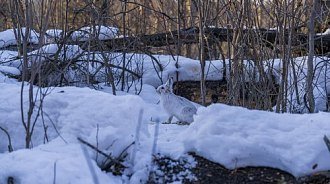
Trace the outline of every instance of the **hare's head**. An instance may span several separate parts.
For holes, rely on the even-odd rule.
[[[171,78],[169,78],[165,84],[161,85],[157,88],[157,92],[161,94],[164,93],[172,93],[173,91],[173,79]]]

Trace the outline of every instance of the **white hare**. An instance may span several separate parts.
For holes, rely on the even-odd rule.
[[[185,98],[175,95],[172,88],[173,84],[173,79],[169,78],[167,82],[157,88],[157,92],[160,93],[160,101],[163,107],[169,116],[167,123],[171,123],[173,116],[177,118],[181,123],[189,123],[189,124],[193,122],[193,115],[196,114],[197,110],[195,106],[188,100]]]

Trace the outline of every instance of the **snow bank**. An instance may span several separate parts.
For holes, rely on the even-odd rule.
[[[330,169],[330,155],[323,141],[323,135],[330,135],[330,128],[329,123],[330,113],[324,113],[297,115],[289,114],[277,114],[270,112],[251,110],[239,107],[233,107],[225,105],[218,104],[203,108],[199,108],[194,123],[190,125],[188,129],[181,134],[179,140],[184,142],[185,152],[192,151],[209,159],[232,169],[240,167],[251,166],[267,166],[282,169],[296,176],[299,176],[319,171]],[[312,169],[316,163],[318,167]]]
[[[88,53],[83,50],[77,45],[65,45],[61,47],[55,44],[48,44],[37,50],[30,52],[29,55],[32,61],[44,61],[54,57],[60,48],[58,59],[62,61],[69,61],[73,59],[78,59],[73,65],[69,65],[65,71],[51,73],[47,80],[49,85],[59,85],[60,75],[64,76],[68,85],[85,86],[88,84],[93,84],[104,83],[108,81],[108,73],[104,63],[108,63],[117,67],[112,67],[112,72],[117,85],[116,88],[121,90],[121,76],[122,72],[121,68],[123,64],[124,58],[123,53],[102,53],[96,52]],[[125,64],[126,68],[139,76],[142,76],[142,80],[130,73],[126,71],[126,82],[135,86],[139,90],[141,86],[137,86],[140,82],[157,87],[162,84],[171,76],[175,81],[178,72],[178,81],[199,81],[201,73],[200,63],[199,61],[180,56],[160,55],[152,55],[127,53],[125,57]],[[288,112],[297,113],[306,113],[308,110],[304,102],[306,84],[307,66],[307,57],[293,58],[294,67],[289,64],[287,108]],[[329,58],[325,57],[314,57],[315,72],[314,83],[314,96],[316,103],[315,112],[323,111],[327,111],[327,95],[330,94],[330,72],[328,69]],[[222,80],[225,68],[226,69],[227,78],[229,74],[229,60],[215,60],[211,61],[206,61],[205,74],[206,80]],[[281,80],[281,59],[264,61],[265,71],[268,75],[273,75],[278,85]],[[259,81],[259,71],[254,65],[253,61],[244,60],[244,80],[247,82],[251,80],[255,81]],[[7,61],[10,53],[4,52],[4,65],[13,66],[19,68],[21,67],[21,59],[15,60]],[[297,77],[297,81],[294,80],[294,70]],[[177,62],[178,68],[176,66]]]
[[[330,35],[330,28],[326,29],[323,33],[316,33],[317,36]]]
[[[59,29],[50,29],[45,32],[46,34],[46,36],[49,41],[53,41],[59,39],[63,36],[63,30]]]
[[[68,87],[49,89],[40,89],[45,93],[51,91],[51,93],[46,97],[43,105],[44,115],[44,122],[40,117],[36,124],[32,142],[35,148],[31,150],[17,150],[24,147],[24,129],[21,122],[20,107],[20,83],[9,84],[5,83],[0,83],[0,100],[2,104],[0,107],[0,126],[7,130],[11,136],[14,149],[19,151],[0,154],[0,183],[5,183],[5,179],[9,176],[13,176],[17,180],[26,183],[51,183],[53,179],[54,169],[54,163],[56,162],[57,181],[63,181],[73,183],[79,183],[91,181],[90,169],[85,164],[85,159],[82,153],[76,138],[79,137],[95,145],[98,144],[98,148],[116,157],[128,146],[135,140],[138,116],[140,109],[144,109],[144,115],[139,133],[141,142],[137,148],[135,161],[131,163],[134,167],[129,172],[134,175],[131,179],[134,181],[146,180],[149,169],[146,165],[150,166],[151,160],[151,140],[149,136],[148,123],[153,119],[165,119],[166,114],[161,109],[159,105],[146,103],[139,96],[133,95],[114,96],[110,94],[85,88]],[[93,166],[100,178],[101,183],[120,183],[121,179],[116,177],[114,182],[113,177],[109,174],[102,173],[99,168]],[[7,138],[1,131],[0,140],[0,152],[6,152],[8,143]],[[97,160],[95,152],[91,151],[88,158],[95,162],[101,163],[104,159],[99,155]],[[47,127],[47,137],[50,142],[44,145],[42,145],[46,139],[44,132],[44,127]],[[143,93],[147,96],[154,93],[152,89],[147,88]],[[129,155],[127,159],[129,163],[133,151],[132,146],[128,151]],[[26,95],[24,101],[24,107],[27,109],[28,104]],[[56,128],[64,140],[59,137],[54,127]],[[27,89],[24,94],[28,94]]]
[[[49,45],[45,45],[39,49],[36,50],[28,53],[29,56],[40,58],[45,58],[41,60],[43,61],[46,58],[54,58],[55,54],[58,54],[58,59],[61,61],[74,59],[72,58],[78,58],[84,51],[77,45],[65,45],[61,46],[57,44],[47,44]]]
[[[62,88],[56,88],[47,96],[43,105],[44,113],[48,115],[49,119],[45,117],[44,125],[49,127],[49,138],[58,136],[54,131],[52,121],[63,136],[67,135],[85,138],[89,136],[91,130],[95,129],[97,125],[101,128],[115,129],[112,131],[124,131],[121,136],[118,132],[117,138],[124,141],[128,134],[134,134],[139,109],[148,107],[140,97],[131,95],[121,96],[114,96],[106,93],[93,90],[87,88],[66,87]],[[20,83],[12,84],[0,83],[0,101],[3,102],[1,107],[0,116],[2,120],[1,125],[12,135],[13,145],[16,149],[24,147],[24,130],[21,124],[20,113]],[[36,132],[34,137],[36,138],[33,142],[34,145],[40,145],[43,141],[39,136],[43,137],[43,125],[40,118],[36,125]],[[7,142],[0,142],[0,153],[6,150]],[[28,99],[26,95],[24,102],[26,108],[28,105]],[[0,134],[1,141],[6,139],[5,135]],[[51,89],[41,89],[45,92]],[[144,122],[148,122],[149,116]],[[11,128],[15,125],[15,129]],[[26,89],[25,94],[28,94]]]
[[[54,166],[56,170],[56,181],[61,182],[80,183],[92,180],[90,168],[86,164],[85,157],[76,138],[81,137],[105,152],[115,157],[119,156],[125,148],[137,139],[136,129],[139,110],[144,108],[144,115],[142,120],[139,143],[127,149],[128,156],[125,160],[125,164],[129,167],[124,173],[133,177],[129,178],[125,176],[121,178],[103,172],[95,165],[102,163],[104,158],[90,149],[87,158],[91,160],[94,169],[101,183],[121,183],[122,181],[134,183],[146,180],[151,167],[151,156],[155,126],[154,120],[159,119],[164,122],[168,116],[157,102],[158,95],[151,85],[145,85],[141,92],[141,97],[122,93],[118,96],[87,88],[67,87],[48,89],[50,93],[46,98],[43,106],[44,112],[44,122],[39,119],[36,125],[33,140],[34,149],[28,150],[18,150],[24,147],[24,129],[21,123],[20,114],[20,82],[10,84],[6,83],[0,83],[0,100],[2,104],[0,108],[0,125],[10,133],[15,151],[7,154],[7,137],[0,132],[0,152],[0,183],[5,183],[7,176],[12,176],[20,182],[29,183],[52,183],[54,174]],[[289,172],[297,176],[330,169],[330,155],[323,141],[323,135],[329,135],[330,129],[328,122],[330,117],[329,113],[306,114],[302,115],[280,114],[215,104],[205,108],[199,108],[195,120],[190,126],[166,125],[160,125],[156,152],[175,158],[185,156],[187,152],[193,151],[202,156],[230,168],[249,166],[266,166],[278,168]],[[43,144],[45,140],[43,122],[47,129],[48,144]],[[54,125],[59,132],[63,139],[55,132]],[[27,95],[23,105],[27,107]],[[46,92],[47,88],[43,88],[41,92]]]
[[[33,62],[41,63],[46,61],[50,61],[50,59],[54,60],[56,57],[57,61],[69,61],[74,59],[78,59],[84,51],[77,45],[65,45],[61,46],[57,44],[48,44],[36,50],[29,52],[28,55],[29,63],[30,64]],[[3,61],[3,65],[12,66],[17,68],[22,71],[22,64],[23,60],[22,58],[16,59],[14,57],[15,51],[14,53],[10,53],[10,51],[4,51]],[[55,76],[53,76],[48,77],[51,78]],[[0,58],[1,60],[1,55]]]
[[[4,50],[0,50],[0,63],[3,64],[7,63],[9,61],[18,56],[18,52],[14,51]]]
[[[176,81],[176,72],[179,72],[179,81],[188,80],[196,81],[200,80],[200,73],[201,73],[199,61],[180,56],[178,64],[178,69],[175,67],[176,59],[169,55],[154,55],[151,57],[145,54],[127,53],[125,58],[126,68],[142,77],[143,84],[147,84],[152,86],[157,87],[167,80],[169,77],[173,77]],[[122,71],[120,68],[122,67],[124,58],[122,53],[103,53],[103,54],[96,52],[89,54],[85,52],[79,59],[78,65],[80,66],[80,71],[75,71],[71,70],[69,75],[69,81],[82,81],[86,80],[86,72],[93,76],[93,80],[99,83],[107,82],[107,75],[106,68],[103,64],[106,62],[116,66],[112,71],[116,80],[120,80]],[[214,61],[206,61],[206,80],[221,80],[223,77],[222,68],[223,62],[218,60]],[[126,72],[128,82],[135,83],[140,82],[136,76],[128,72]],[[122,86],[116,86],[118,89]]]
[[[17,83],[17,80],[12,78],[9,78],[9,77],[5,75],[0,72],[0,83]]]
[[[66,144],[61,140],[57,139],[46,145],[40,146],[31,150],[19,150],[9,154],[0,154],[0,183],[7,183],[7,177],[13,177],[15,183],[32,183],[36,184],[57,183],[70,183],[74,184],[87,183],[93,183],[91,171],[87,164],[85,157],[79,144]],[[94,170],[98,179],[99,183],[122,183],[120,177],[116,177],[109,173],[102,172],[92,159],[92,167]]]
[[[16,67],[14,68],[19,68],[21,64],[21,61],[17,59],[18,56],[18,52],[14,51],[5,50],[1,50],[0,53],[0,65],[9,66]]]
[[[143,83],[157,87],[167,80],[169,77],[173,77],[176,81],[176,71],[179,75],[178,81],[185,81],[189,80],[196,81],[200,80],[201,69],[200,68],[200,61],[180,56],[178,58],[170,55],[152,55],[152,57],[145,54],[141,54],[127,53],[125,59],[127,68],[141,75],[142,75]],[[206,61],[206,80],[221,80],[223,77],[223,62],[219,60],[213,61]],[[109,62],[118,66],[122,66],[123,60],[123,53],[111,53],[106,56],[109,58]],[[90,55],[89,57],[101,62],[104,62],[103,58],[97,53],[94,55]],[[97,71],[101,72],[103,70],[96,70],[100,65],[95,65],[89,67],[92,72]],[[175,67],[176,62],[178,59],[178,68]],[[89,56],[84,56],[86,61]],[[118,70],[119,74],[120,74],[121,70]]]
[[[71,36],[73,40],[82,41],[86,41],[92,37],[94,36],[91,35],[96,35],[95,38],[96,37],[100,40],[104,40],[111,39],[117,36],[119,32],[119,29],[114,27],[104,26],[95,26],[95,28],[93,27],[85,27],[81,28],[77,31],[73,32]]]
[[[21,73],[20,70],[19,70],[16,68],[15,67],[3,66],[0,65],[0,73],[2,73],[6,75],[13,76],[20,76]]]
[[[145,68],[143,77],[146,83],[156,87],[160,85],[162,81],[165,82],[169,77],[173,77],[174,80],[176,80],[176,71],[179,75],[178,81],[196,81],[200,80],[201,71],[200,64],[199,60],[192,59],[181,56],[178,57],[174,56],[174,58],[169,55],[153,55],[161,65],[164,69],[162,71],[160,67],[158,67],[155,61],[153,61],[151,57],[146,56],[144,60],[143,60],[145,64],[144,68]],[[206,61],[205,74],[206,72],[206,80],[221,80],[223,77],[223,62],[219,60],[215,60],[213,61]],[[178,60],[178,68],[174,67]]]
[[[304,113],[309,112],[304,102],[304,97],[306,93],[307,66],[307,57],[298,57],[293,59],[294,66],[289,65],[288,72],[288,102],[287,106],[288,108],[288,112],[297,113]],[[327,111],[326,103],[327,105],[327,96],[330,92],[330,77],[329,64],[330,58],[326,57],[314,57],[313,61],[314,68],[313,90],[316,108],[315,107],[315,112],[323,111]],[[282,60],[280,59],[276,59],[272,61],[266,61],[268,67],[272,63],[275,69],[271,72],[275,77],[277,83],[280,83],[281,79],[281,72]],[[295,71],[297,81],[294,80],[294,71]],[[294,84],[297,84],[297,89],[296,87]]]
[[[15,34],[13,29],[10,29],[0,32],[0,48],[1,48],[13,45],[17,45],[17,40],[15,36]],[[39,43],[39,39],[40,35],[34,30],[30,30],[30,34],[28,40],[29,43],[37,44]],[[26,28],[23,27],[21,30],[21,35],[24,36],[25,36]]]

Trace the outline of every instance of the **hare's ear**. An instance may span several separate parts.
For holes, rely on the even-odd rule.
[[[170,86],[170,79],[168,79],[165,84],[166,87]]]
[[[168,78],[168,79],[165,85],[166,85],[166,88],[171,92],[173,92],[173,78],[172,77]]]
[[[171,88],[172,90],[173,84],[173,78],[171,77],[168,79],[169,85]]]

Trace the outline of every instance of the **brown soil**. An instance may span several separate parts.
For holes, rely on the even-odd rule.
[[[306,176],[301,178],[296,178],[290,174],[284,171],[277,169],[266,167],[250,167],[240,168],[233,170],[227,169],[219,164],[215,163],[196,155],[193,155],[197,162],[197,165],[192,171],[195,175],[197,177],[197,181],[189,182],[195,184],[230,184],[330,184],[330,177],[329,172],[324,172],[315,174],[310,176]]]
[[[167,183],[171,183],[178,180],[187,184],[330,184],[330,171],[316,173],[312,175],[299,178],[296,178],[289,173],[278,169],[267,167],[251,167],[239,168],[234,170],[230,170],[219,164],[208,160],[195,154],[189,154],[194,158],[197,163],[193,166],[187,166],[187,162],[184,159],[174,160],[168,157],[160,156],[155,157],[154,163],[158,166],[158,171],[160,170],[162,174],[153,173],[148,182],[150,184]],[[195,175],[193,180],[187,176]],[[180,173],[190,173],[186,175],[178,174]]]

